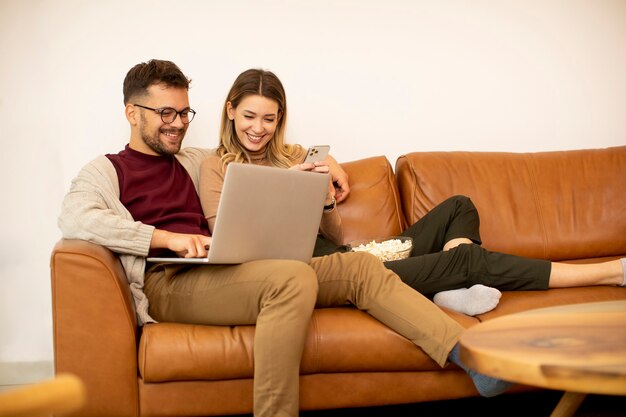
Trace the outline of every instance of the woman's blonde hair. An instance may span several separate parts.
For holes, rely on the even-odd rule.
[[[281,82],[276,75],[269,71],[258,69],[249,69],[238,76],[231,88],[224,104],[220,129],[220,142],[217,152],[225,166],[231,162],[249,162],[248,152],[238,139],[234,125],[234,121],[229,119],[226,104],[231,103],[232,108],[236,108],[245,97],[252,95],[259,95],[274,100],[278,105],[277,126],[273,138],[267,143],[267,159],[272,166],[287,168],[291,166],[302,158],[305,150],[299,145],[285,144],[284,135],[287,117],[287,106],[285,92]]]

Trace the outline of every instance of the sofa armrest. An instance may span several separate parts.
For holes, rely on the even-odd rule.
[[[351,192],[346,200],[337,206],[342,219],[344,238],[344,243],[359,239],[365,239],[398,235],[405,227],[405,223],[394,173],[389,161],[383,155],[340,164],[348,174]]]
[[[66,372],[75,374],[84,382],[87,390],[87,405],[82,415],[138,416],[137,385],[137,323],[130,289],[123,269],[116,255],[104,247],[78,240],[61,240],[56,244],[51,257],[52,298],[55,368],[57,373]]]

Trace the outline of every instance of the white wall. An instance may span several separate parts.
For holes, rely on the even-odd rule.
[[[271,69],[282,79],[288,93],[290,117],[288,136],[294,143],[332,145],[332,153],[342,161],[383,154],[393,162],[403,152],[437,150],[537,151],[626,145],[626,0],[520,0],[428,1],[424,0],[218,1],[164,1],[0,0],[0,61],[1,171],[4,187],[0,211],[3,235],[0,253],[0,362],[50,361],[52,357],[51,310],[48,261],[51,248],[60,235],[55,223],[61,200],[78,168],[98,154],[121,150],[128,138],[128,127],[123,114],[121,83],[129,67],[151,58],[173,59],[193,81],[189,97],[198,114],[187,135],[186,145],[215,147],[221,104],[236,75],[250,66]]]

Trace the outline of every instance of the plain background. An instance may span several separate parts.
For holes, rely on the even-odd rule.
[[[53,354],[49,267],[50,250],[61,235],[55,223],[63,196],[80,167],[99,154],[120,151],[128,141],[129,129],[123,114],[122,80],[134,64],[153,58],[173,60],[192,80],[191,105],[198,113],[189,130],[185,144],[214,148],[224,97],[238,73],[255,66],[275,71],[286,88],[289,106],[288,140],[306,145],[330,144],[332,154],[342,162],[383,154],[393,163],[400,154],[413,151],[454,150],[525,152],[606,147],[626,144],[626,0],[435,0],[201,1],[176,1],[0,0],[0,111],[2,126],[1,174],[3,179],[1,214],[3,234],[0,253],[0,363],[51,362]],[[12,378],[0,370],[0,385]]]

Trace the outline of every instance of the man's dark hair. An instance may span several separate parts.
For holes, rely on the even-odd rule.
[[[177,65],[170,61],[153,59],[147,62],[138,64],[129,70],[124,80],[123,86],[124,104],[128,104],[132,97],[140,96],[147,94],[147,89],[154,84],[164,84],[169,87],[183,88],[188,89],[191,81],[182,72]]]

